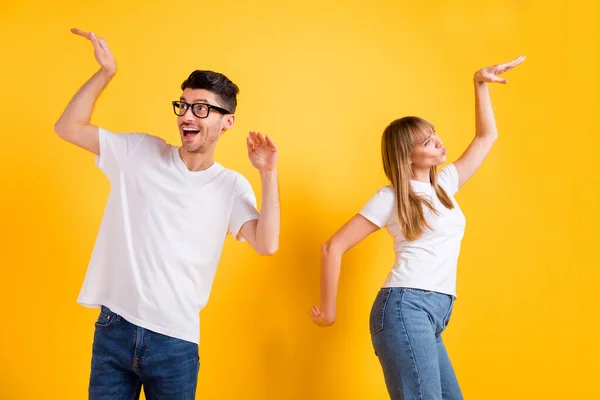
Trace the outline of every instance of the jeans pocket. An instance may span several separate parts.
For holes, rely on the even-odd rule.
[[[371,310],[370,319],[370,331],[371,337],[373,337],[384,329],[385,311],[391,292],[391,288],[382,288],[378,293]]]
[[[404,288],[404,292],[412,295],[419,296],[427,296],[436,293],[435,291],[426,290],[413,288]]]
[[[97,320],[95,324],[96,327],[107,327],[111,324],[112,324],[115,319],[116,321],[117,314],[116,314],[106,307],[102,306],[101,309],[100,313]]]
[[[452,315],[454,304],[454,299],[451,299],[450,305],[447,313],[444,319],[443,325],[444,327],[444,329],[448,326],[450,319]]]

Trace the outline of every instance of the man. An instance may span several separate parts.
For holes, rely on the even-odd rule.
[[[226,234],[231,234],[241,241],[246,240],[259,254],[272,255],[278,248],[280,216],[276,163],[279,150],[269,137],[252,131],[247,140],[249,160],[260,173],[263,197],[262,210],[258,212],[254,193],[249,183],[241,174],[225,168],[214,160],[214,152],[220,136],[234,125],[238,88],[224,75],[210,71],[195,71],[183,82],[181,98],[172,102],[182,142],[180,147],[170,145],[160,138],[144,133],[115,133],[90,124],[91,113],[97,98],[116,73],[116,63],[105,40],[91,33],[73,29],[73,33],[90,39],[100,68],[73,97],[55,126],[56,133],[63,139],[95,154],[95,162],[112,184],[102,223],[78,300],[84,306],[101,308],[94,336],[89,393],[90,399],[138,399],[142,386],[147,399],[194,399],[199,365],[199,312],[207,302]],[[130,106],[133,113],[139,103],[132,97]]]

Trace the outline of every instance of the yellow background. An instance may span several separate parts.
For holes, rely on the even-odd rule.
[[[180,2],[138,1],[3,1],[0,10],[0,180],[0,272],[0,399],[86,399],[94,324],[98,312],[75,304],[102,216],[109,186],[89,154],[58,139],[52,127],[73,94],[97,69],[90,43],[68,32],[72,26],[94,31],[107,39],[118,62],[118,74],[98,102],[92,121],[115,131],[147,131],[176,144],[179,140],[170,101],[179,97],[179,85],[194,68],[223,72],[241,87],[236,125],[219,142],[218,161],[248,176],[260,200],[259,176],[247,159],[244,140],[249,129],[270,133],[280,148],[282,230],[280,251],[270,259],[255,255],[249,247],[228,238],[208,306],[202,313],[199,399],[387,399],[381,369],[371,347],[367,323],[371,304],[393,261],[390,238],[381,230],[345,255],[340,288],[338,322],[329,330],[314,327],[307,313],[318,297],[320,245],[385,183],[380,160],[380,135],[390,120],[406,115],[419,115],[433,122],[449,150],[449,161],[459,156],[474,135],[472,74],[481,67],[526,55],[526,62],[508,74],[509,84],[490,88],[501,137],[480,172],[456,197],[468,219],[458,273],[459,298],[445,339],[466,399],[592,399],[597,391],[600,328],[598,240],[599,202],[598,140],[600,7],[597,1],[325,1],[202,1]]]

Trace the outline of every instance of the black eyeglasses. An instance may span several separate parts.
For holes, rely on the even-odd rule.
[[[186,113],[189,108],[191,108],[193,115],[199,118],[208,118],[211,108],[218,112],[222,114],[232,114],[231,112],[223,108],[208,104],[204,103],[197,103],[191,104],[181,101],[174,101],[172,102],[174,113],[178,116],[182,116]]]

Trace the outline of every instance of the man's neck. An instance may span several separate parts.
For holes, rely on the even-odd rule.
[[[179,147],[178,150],[181,159],[188,169],[193,172],[202,171],[207,169],[214,164],[214,149],[209,150],[207,153],[196,152],[192,153],[184,150],[183,147]]]

